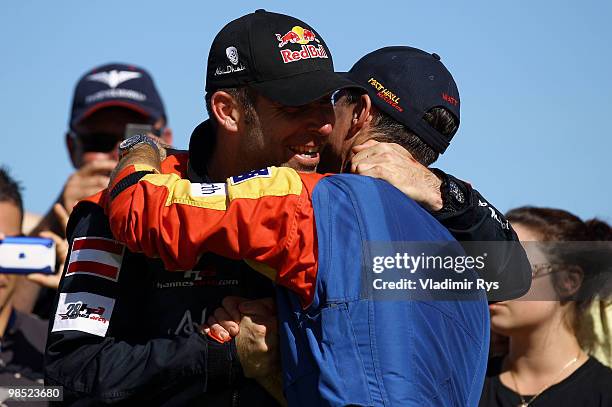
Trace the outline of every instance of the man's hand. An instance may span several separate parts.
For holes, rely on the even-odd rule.
[[[239,324],[242,318],[239,308],[240,304],[249,301],[247,298],[232,296],[227,296],[222,301],[222,306],[216,309],[212,315],[210,315],[207,321],[207,325],[203,328],[203,332],[220,341],[227,341],[239,334]],[[261,300],[256,300],[253,302],[257,302]]]
[[[381,143],[374,140],[370,140],[363,144],[353,147],[354,156],[351,162],[351,172],[385,180],[393,185],[409,197],[416,201],[427,210],[436,211],[442,209],[443,203],[440,189],[441,181],[433,172],[415,160],[407,150],[395,143]]]
[[[254,379],[270,393],[282,406],[288,405],[283,395],[280,360],[278,349],[278,334],[276,316],[276,306],[273,298],[267,298],[255,300],[248,300],[244,298],[231,296],[223,298],[222,305],[208,319],[208,326],[203,326],[203,331],[218,340],[227,341],[235,336],[238,356],[245,376]]]
[[[92,195],[102,190],[108,186],[110,174],[117,164],[114,160],[97,160],[86,164],[68,178],[59,201],[66,209],[69,215],[72,211],[72,209],[77,202],[84,198]]]
[[[113,171],[110,176],[110,180],[109,185],[115,182],[117,175],[121,173],[123,170],[131,165],[146,165],[154,168],[158,171],[161,171],[161,163],[166,158],[168,151],[171,151],[171,146],[166,144],[156,137],[147,135],[147,136],[156,143],[157,149],[145,143],[137,144],[127,151]]]
[[[39,236],[52,239],[56,245],[56,260],[57,268],[55,274],[51,274],[33,273],[28,275],[27,279],[40,285],[41,286],[57,290],[58,289],[68,250],[68,244],[67,240],[50,231],[44,231],[39,234]],[[65,231],[69,217],[68,213],[64,207],[57,202],[52,209],[63,231]]]
[[[280,359],[278,353],[278,337],[275,304],[273,298],[267,298],[255,300],[248,300],[238,297],[226,297],[222,303],[222,307],[217,309],[208,319],[208,327],[203,330],[211,335],[222,340],[229,340],[231,336],[235,336],[237,351],[240,362],[246,377],[253,378],[261,378],[280,371]]]
[[[278,348],[278,334],[276,317],[256,315],[243,315],[240,324],[241,328],[239,334],[235,337],[237,352],[245,377],[252,378],[263,378],[276,373],[280,372],[280,360]]]

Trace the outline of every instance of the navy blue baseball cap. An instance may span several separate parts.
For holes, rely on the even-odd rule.
[[[111,63],[94,68],[83,75],[79,80],[75,89],[69,125],[71,129],[78,123],[96,111],[106,107],[123,107],[133,110],[150,118],[152,123],[161,118],[166,118],[164,107],[158,92],[151,77],[147,71],[135,65],[116,63]]]
[[[423,119],[426,112],[435,107],[443,107],[455,116],[458,126],[460,117],[460,100],[457,86],[452,76],[440,60],[437,54],[406,46],[393,46],[379,49],[363,56],[345,76],[365,88],[374,106],[407,127],[438,153],[444,153],[454,134],[447,136],[439,132]]]

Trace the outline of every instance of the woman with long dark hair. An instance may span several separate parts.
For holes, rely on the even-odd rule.
[[[609,241],[612,234],[609,224],[598,220],[583,222],[577,217],[563,210],[544,208],[524,207],[510,211],[507,216],[522,242],[538,242],[543,248],[537,261],[531,257],[533,281],[529,293],[522,299],[490,304],[492,331],[510,338],[507,355],[491,359],[480,404],[481,407],[603,406],[612,407],[612,370],[588,354],[597,344],[589,308],[595,299],[601,302],[602,310],[608,305],[610,274],[612,255],[609,251],[610,245],[601,241]],[[604,335],[603,339],[609,344],[609,336]]]

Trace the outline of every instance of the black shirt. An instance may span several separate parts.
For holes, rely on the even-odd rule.
[[[13,311],[4,335],[0,340],[0,405],[11,405],[26,406],[31,404],[24,401],[5,401],[8,396],[8,388],[12,388],[28,386],[43,386],[43,358],[46,339],[48,322],[31,315]],[[37,402],[36,405],[40,406],[47,405],[47,403]]]
[[[591,356],[584,364],[564,380],[546,389],[529,404],[530,407],[579,407],[583,406],[596,407],[612,407],[612,369],[605,366]],[[521,400],[518,394],[501,383],[499,376],[502,358],[494,358],[489,365],[490,370],[487,374],[479,407],[516,407],[521,405]],[[527,403],[532,399],[534,395],[522,395]]]
[[[223,298],[230,295],[252,298],[272,297],[274,293],[272,282],[249,268],[245,262],[228,259],[206,252],[192,271],[167,272],[161,260],[130,252],[114,240],[101,196],[80,202],[73,210],[66,230],[70,247],[64,272],[54,304],[53,318],[46,350],[45,380],[48,385],[63,386],[64,405],[100,405],[113,403],[118,405],[229,406],[269,407],[279,405],[258,383],[242,376],[233,340],[222,345],[199,333],[199,327],[214,310],[220,306]],[[182,174],[186,172],[186,156],[178,153],[176,163],[171,156],[166,163]],[[85,261],[72,259],[74,250],[90,250]]]

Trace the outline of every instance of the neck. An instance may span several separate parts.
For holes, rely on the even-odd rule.
[[[566,327],[561,318],[556,318],[550,323],[532,330],[527,329],[522,332],[512,335],[510,339],[510,349],[507,361],[508,367],[521,376],[538,376],[555,374],[580,353],[580,346],[574,334]]]
[[[0,310],[0,338],[4,336],[7,327],[11,314],[13,308],[12,306],[12,302],[10,299]]]
[[[232,176],[239,175],[244,172],[240,163],[240,154],[236,153],[240,150],[235,146],[231,146],[226,140],[229,138],[221,132],[216,133],[217,140],[207,164],[208,175],[213,182],[225,182],[226,179]]]
[[[350,172],[350,163],[354,155],[352,150],[354,146],[355,147],[365,143],[372,138],[369,128],[366,124],[358,130],[355,133],[352,137],[345,139],[341,154],[341,165],[340,172]]]

